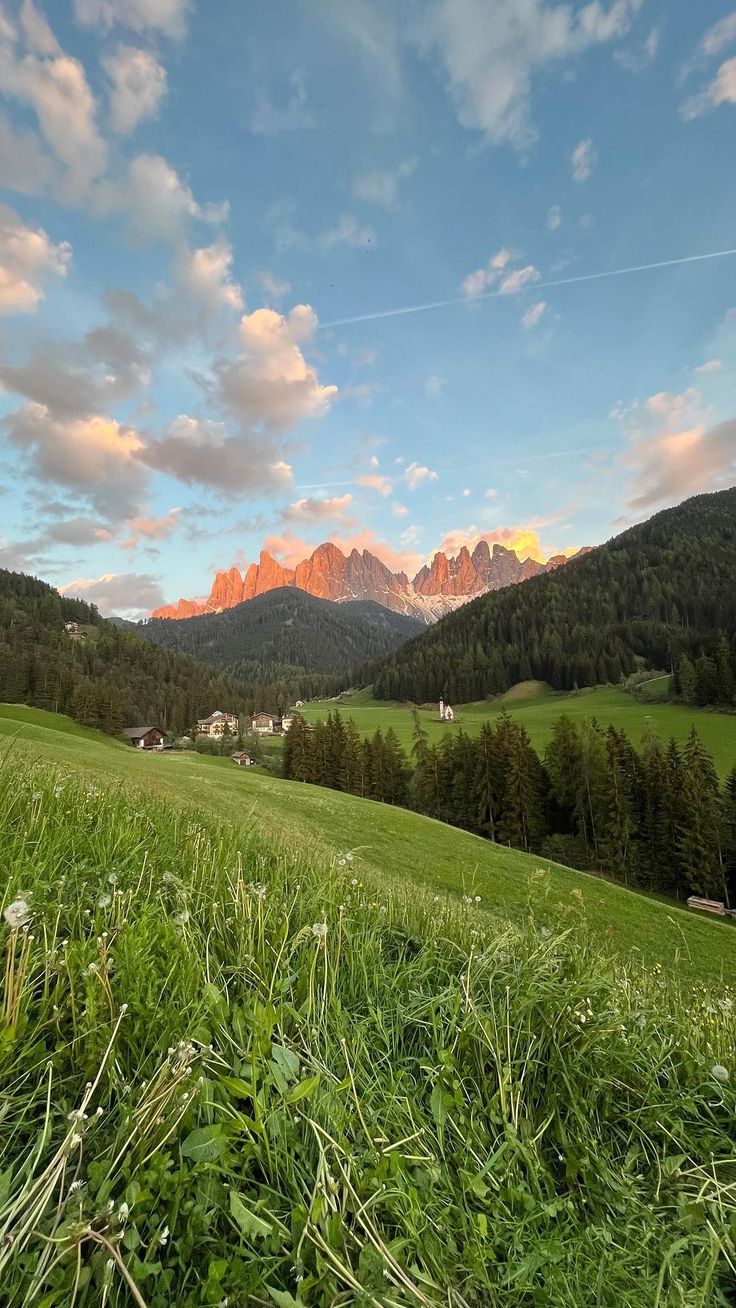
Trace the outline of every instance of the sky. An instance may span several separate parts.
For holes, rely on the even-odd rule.
[[[440,547],[451,553],[484,537],[540,559],[597,543],[689,495],[736,482],[736,12],[729,3],[683,0],[298,0],[0,0],[0,567],[30,572],[111,612],[140,617],[162,602],[208,594],[214,571],[256,560],[262,547],[291,567],[324,540],[367,549],[411,575]]]

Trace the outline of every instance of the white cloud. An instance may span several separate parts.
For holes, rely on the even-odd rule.
[[[322,499],[316,498],[303,498],[287,506],[282,515],[284,521],[298,523],[310,522],[314,523],[327,521],[336,522],[344,526],[354,526],[354,520],[348,515],[352,502],[352,496],[349,492],[342,496]]]
[[[180,414],[171,424],[163,436],[149,442],[140,452],[139,457],[147,466],[168,474],[190,486],[211,486],[227,494],[249,491],[258,494],[268,494],[289,489],[293,479],[292,468],[280,456],[276,446],[259,434],[229,435],[223,424]]]
[[[425,383],[425,391],[428,396],[435,396],[440,393],[446,384],[446,379],[436,374],[432,374],[427,379]]]
[[[141,154],[131,160],[126,173],[121,178],[100,183],[97,193],[97,206],[102,213],[118,212],[126,218],[133,236],[143,242],[162,240],[177,240],[187,222],[194,219],[214,224],[224,221],[227,215],[227,205],[199,205],[186,184],[181,180],[176,171],[162,156]]]
[[[394,208],[397,202],[400,182],[414,172],[416,167],[416,159],[407,159],[392,169],[370,171],[359,175],[353,180],[353,193],[355,197],[364,201],[377,204],[389,209]]]
[[[314,128],[316,124],[313,116],[307,107],[307,100],[304,73],[300,70],[295,70],[290,76],[291,96],[281,108],[274,105],[265,89],[259,88],[256,92],[256,103],[250,122],[250,130],[255,134],[274,137],[284,132]]]
[[[481,131],[494,144],[507,143],[523,149],[536,139],[537,133],[531,114],[532,81],[549,65],[562,66],[566,60],[594,46],[624,35],[642,0],[612,0],[607,9],[599,0],[578,7],[566,4],[548,4],[543,0],[435,0],[416,25],[415,39],[421,50],[437,59],[443,71],[461,125]]]
[[[660,32],[659,28],[653,27],[642,45],[621,50],[615,51],[614,58],[623,68],[633,73],[641,73],[654,62],[659,48]]]
[[[239,311],[243,308],[242,288],[232,277],[233,252],[229,242],[222,240],[209,246],[196,249],[181,247],[177,252],[174,262],[174,275],[177,282],[191,297],[201,302],[208,313],[216,313],[221,307]]]
[[[0,176],[6,188],[22,194],[32,195],[42,193],[52,182],[55,172],[55,166],[50,157],[45,153],[38,137],[32,132],[16,132],[4,116],[0,115]]]
[[[274,304],[279,304],[289,292],[291,288],[290,283],[267,271],[258,274],[258,280],[262,288],[265,297]]]
[[[301,347],[312,339],[318,325],[317,316],[309,305],[296,305],[286,317],[271,309],[258,309],[241,319],[238,335],[240,353],[236,359],[219,359],[214,368],[219,384],[219,397],[223,408],[248,428],[259,427],[276,431],[291,427],[303,419],[324,416],[338,392],[335,385],[321,385],[315,368],[305,360]]]
[[[106,574],[98,578],[78,578],[58,587],[62,594],[79,598],[98,607],[103,616],[114,614],[136,620],[147,616],[152,609],[165,603],[159,580],[149,574],[121,573],[117,574]]]
[[[707,30],[700,42],[700,48],[703,53],[708,56],[716,55],[729,45],[736,43],[736,9]]]
[[[477,270],[467,276],[462,283],[462,291],[471,298],[481,294],[499,281],[505,269],[512,260],[518,257],[514,251],[504,247],[490,258],[486,267]]]
[[[466,498],[471,496],[471,492],[469,488],[465,488],[462,492],[462,497]]]
[[[711,359],[700,365],[695,367],[694,372],[699,375],[705,375],[714,373],[718,371],[722,368],[722,359]]]
[[[488,488],[484,493],[484,499],[494,500],[498,498],[499,491],[494,488]]]
[[[414,461],[406,467],[403,477],[409,489],[413,491],[425,482],[437,480],[438,474],[425,466],[419,465]]]
[[[725,104],[736,104],[736,57],[728,60],[721,65],[713,81],[702,91],[686,100],[681,107],[681,114],[685,120],[691,120]]]
[[[562,212],[560,206],[554,205],[548,209],[546,222],[547,228],[551,231],[555,231],[561,226],[562,220]]]
[[[597,156],[591,139],[587,138],[580,141],[571,152],[570,158],[573,176],[576,182],[581,183],[588,179],[597,160]]]
[[[156,117],[162,100],[167,92],[166,71],[150,51],[122,44],[116,50],[103,57],[102,65],[110,80],[110,116],[113,129],[120,134],[131,133],[144,119]]]
[[[500,295],[514,294],[539,280],[541,275],[539,271],[531,264],[518,269],[513,270],[504,276],[500,283],[499,290]]]
[[[0,85],[5,96],[17,100],[34,111],[43,136],[63,168],[63,198],[77,200],[86,194],[94,180],[104,172],[107,162],[107,148],[96,126],[96,104],[81,64],[62,50],[46,21],[37,11],[30,0],[24,0],[20,15],[21,25],[17,29],[6,17],[0,27]]]
[[[42,228],[33,229],[23,223],[16,213],[7,206],[0,204],[0,315],[32,313],[44,297],[44,281],[48,276],[65,277],[71,257],[71,246],[65,242],[54,244]]]
[[[172,38],[182,37],[186,27],[186,18],[190,8],[190,0],[74,0],[74,11],[78,22],[85,26],[97,26],[107,31],[118,25],[127,27],[137,32],[158,31]]]
[[[522,318],[522,325],[526,331],[535,327],[540,321],[546,309],[546,301],[540,301],[528,307]]]
[[[626,425],[627,444],[618,461],[630,474],[628,507],[638,512],[677,503],[688,495],[720,489],[733,483],[736,466],[736,418],[709,427],[698,390],[690,388],[679,394],[663,392],[650,396],[643,407],[633,406],[621,415]]]
[[[408,507],[398,502],[394,502],[391,506],[391,511],[393,516],[400,518],[408,516],[409,512]]]
[[[393,487],[393,480],[387,476],[379,474],[361,474],[356,479],[356,484],[364,488],[375,491],[382,496],[387,498],[391,495]]]
[[[358,248],[376,244],[377,238],[374,229],[369,225],[360,223],[354,215],[347,213],[341,215],[335,227],[324,232],[318,239],[318,244],[322,250],[329,250],[335,246],[342,245]]]

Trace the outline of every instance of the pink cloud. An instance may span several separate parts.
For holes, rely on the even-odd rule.
[[[392,492],[392,479],[386,476],[378,474],[362,474],[356,478],[356,484],[362,487],[373,490],[384,497],[388,497]]]

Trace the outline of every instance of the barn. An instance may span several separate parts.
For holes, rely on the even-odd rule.
[[[142,726],[123,729],[122,733],[132,746],[146,750],[164,749],[164,734],[162,730],[153,726]]]

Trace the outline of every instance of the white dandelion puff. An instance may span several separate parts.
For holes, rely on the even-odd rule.
[[[26,900],[22,898],[18,898],[5,908],[3,916],[7,924],[14,930],[19,929],[27,925],[30,920],[30,909]]]
[[[319,922],[313,924],[311,929],[313,934],[318,940],[322,940],[326,938],[328,928],[326,922]]]
[[[729,1081],[730,1077],[728,1069],[724,1066],[716,1063],[711,1069],[711,1075],[719,1082],[723,1084],[727,1083]]]

